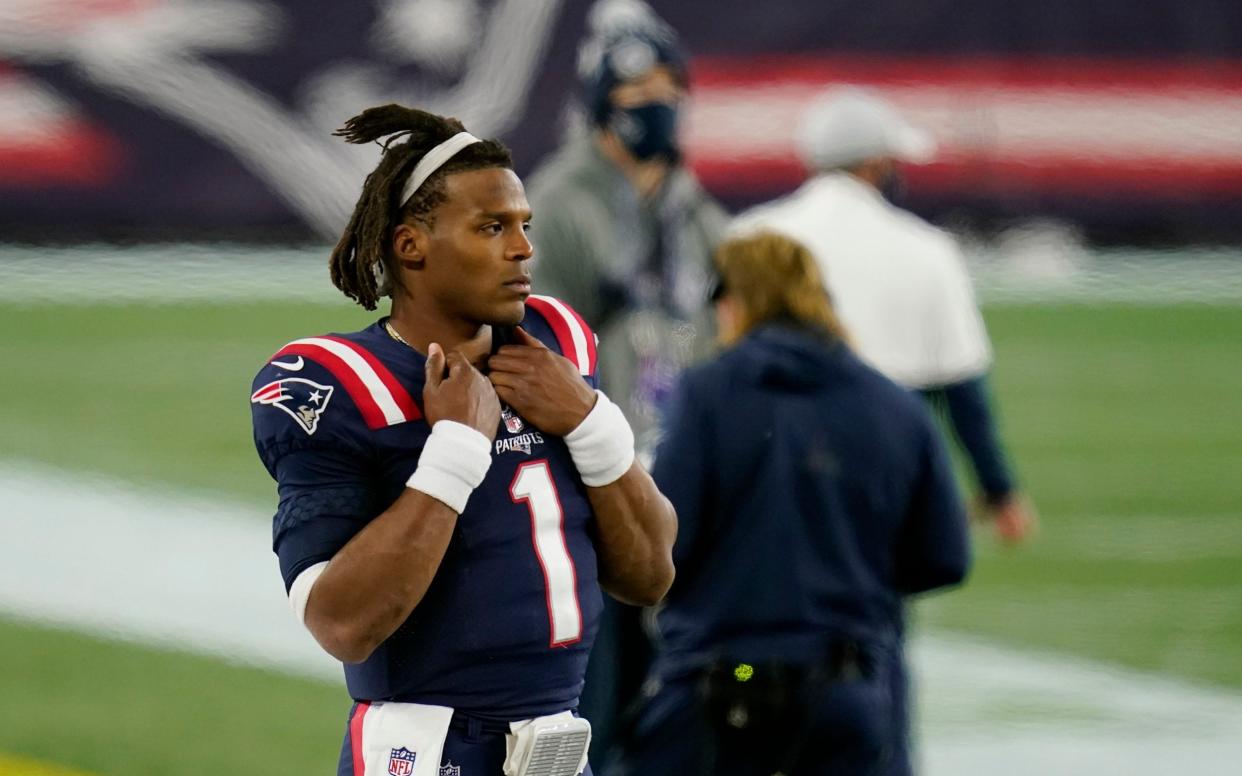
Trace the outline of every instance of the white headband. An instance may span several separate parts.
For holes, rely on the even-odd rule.
[[[416,165],[410,175],[403,190],[402,207],[408,202],[426,180],[448,161],[464,148],[472,144],[480,142],[480,139],[466,132],[460,132],[429,150]]]

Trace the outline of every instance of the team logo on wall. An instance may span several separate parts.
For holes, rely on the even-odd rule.
[[[328,404],[334,389],[332,386],[325,386],[304,378],[286,378],[267,383],[253,393],[251,399],[252,403],[274,406],[287,414],[309,435],[314,435],[321,416]]]
[[[502,404],[501,411],[501,416],[507,430],[510,434],[517,434],[524,428],[524,424],[521,418],[508,406]]]
[[[391,750],[388,766],[388,773],[392,776],[411,776],[414,771],[414,766],[416,759],[416,753],[402,747]]]
[[[0,180],[20,187],[0,200],[0,214],[14,220],[47,181],[95,188],[84,192],[109,205],[118,192],[104,185],[111,177],[140,176],[145,146],[158,146],[176,130],[209,141],[175,162],[192,171],[202,165],[193,154],[228,154],[236,160],[219,171],[227,185],[257,176],[271,199],[246,199],[235,211],[231,198],[147,208],[147,199],[126,200],[127,212],[158,211],[164,215],[142,216],[148,225],[164,228],[180,222],[176,207],[215,222],[242,223],[280,201],[313,229],[334,240],[352,213],[360,178],[374,165],[373,155],[355,153],[329,131],[360,107],[360,91],[376,104],[469,105],[472,125],[492,138],[504,136],[527,120],[527,94],[537,82],[565,0],[377,0],[373,2],[266,0],[187,2],[119,0],[0,0],[0,159]],[[90,89],[88,106],[106,98],[140,111],[114,134],[91,122],[91,114],[24,71],[12,76],[13,68],[52,69],[77,81],[75,91]],[[272,154],[251,141],[254,137],[298,137]],[[306,45],[331,49],[308,70],[297,54]],[[360,34],[341,41],[338,18],[347,18]],[[311,89],[313,107],[301,108],[295,96]],[[489,56],[473,55],[484,46]]]

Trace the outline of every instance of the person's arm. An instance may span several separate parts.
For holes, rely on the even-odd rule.
[[[923,391],[924,395],[946,415],[954,433],[968,457],[982,496],[985,515],[994,523],[1001,537],[1008,541],[1021,541],[1034,530],[1036,519],[1032,508],[1019,492],[998,432],[985,376],[978,376],[940,387]]]
[[[983,496],[983,515],[990,520],[1002,539],[1014,542],[1023,540],[1034,531],[1036,523],[1035,512],[1027,500],[1018,493],[998,435],[984,377],[991,359],[991,349],[963,257],[956,244],[945,235],[939,234],[930,247],[940,246],[938,261],[930,266],[936,270],[929,279],[925,292],[928,305],[924,329],[931,344],[931,365],[925,369],[923,385],[941,386],[935,390],[945,407],[955,434],[968,456]]]
[[[459,354],[446,355],[434,344],[427,358],[424,413],[433,430],[406,490],[392,505],[357,534],[333,556],[311,588],[305,610],[305,624],[323,648],[342,662],[362,662],[402,624],[423,598],[439,568],[465,500],[486,474],[500,413],[497,395],[486,379]]]
[[[924,391],[924,395],[946,415],[954,434],[967,454],[982,494],[989,504],[1004,501],[1015,492],[1015,482],[998,434],[987,388],[986,376],[979,376]]]
[[[361,663],[406,620],[424,596],[440,566],[459,514],[430,495],[407,488],[395,503],[359,533],[333,557],[313,585],[306,607],[305,624],[317,641],[330,655],[345,663]]]
[[[599,538],[599,577],[602,588],[623,603],[638,606],[650,606],[659,602],[672,584],[674,573],[671,551],[677,533],[677,518],[671,505],[636,459],[620,478],[609,484],[586,489],[588,497],[596,516]]]
[[[651,477],[634,458],[632,433],[619,410],[602,394],[585,383],[574,363],[548,349],[542,342],[518,328],[519,344],[505,346],[489,359],[490,378],[499,397],[540,430],[565,439],[583,481],[596,519],[598,538],[599,576],[602,587],[617,599],[633,605],[654,605],[666,594],[674,575],[671,551],[677,532],[676,516],[668,500],[660,493]]]
[[[964,507],[958,493],[947,454],[928,417],[919,432],[919,469],[913,486],[906,516],[897,541],[895,564],[895,576],[898,589],[905,594],[912,594],[959,583],[964,579],[970,564],[969,535]]]
[[[652,476],[658,487],[668,498],[677,514],[678,532],[672,558],[684,580],[686,571],[692,571],[697,555],[696,548],[703,533],[703,525],[711,507],[709,494],[714,491],[712,462],[714,442],[705,421],[704,404],[690,372],[683,375],[669,407],[663,435],[655,454]]]

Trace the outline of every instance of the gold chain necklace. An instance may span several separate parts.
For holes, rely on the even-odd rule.
[[[395,340],[409,347],[413,348],[413,346],[401,336],[399,332],[393,327],[389,319],[385,319],[384,326],[388,334]]]

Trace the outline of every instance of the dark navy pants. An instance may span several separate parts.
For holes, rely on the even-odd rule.
[[[884,771],[885,776],[913,776],[913,769],[911,755],[911,695],[909,675],[903,652],[898,650],[892,653],[890,678],[893,713],[893,723],[891,753]]]
[[[781,737],[757,741],[714,731],[707,721],[700,701],[697,676],[666,682],[646,704],[620,756],[602,771],[608,776],[692,776],[706,772],[717,776],[769,776],[786,765],[791,741],[798,740],[798,754],[786,772],[787,776],[806,776],[827,774],[874,775],[886,774],[895,741],[893,695],[886,662],[868,677],[826,682],[807,693],[800,717],[805,727]]]

